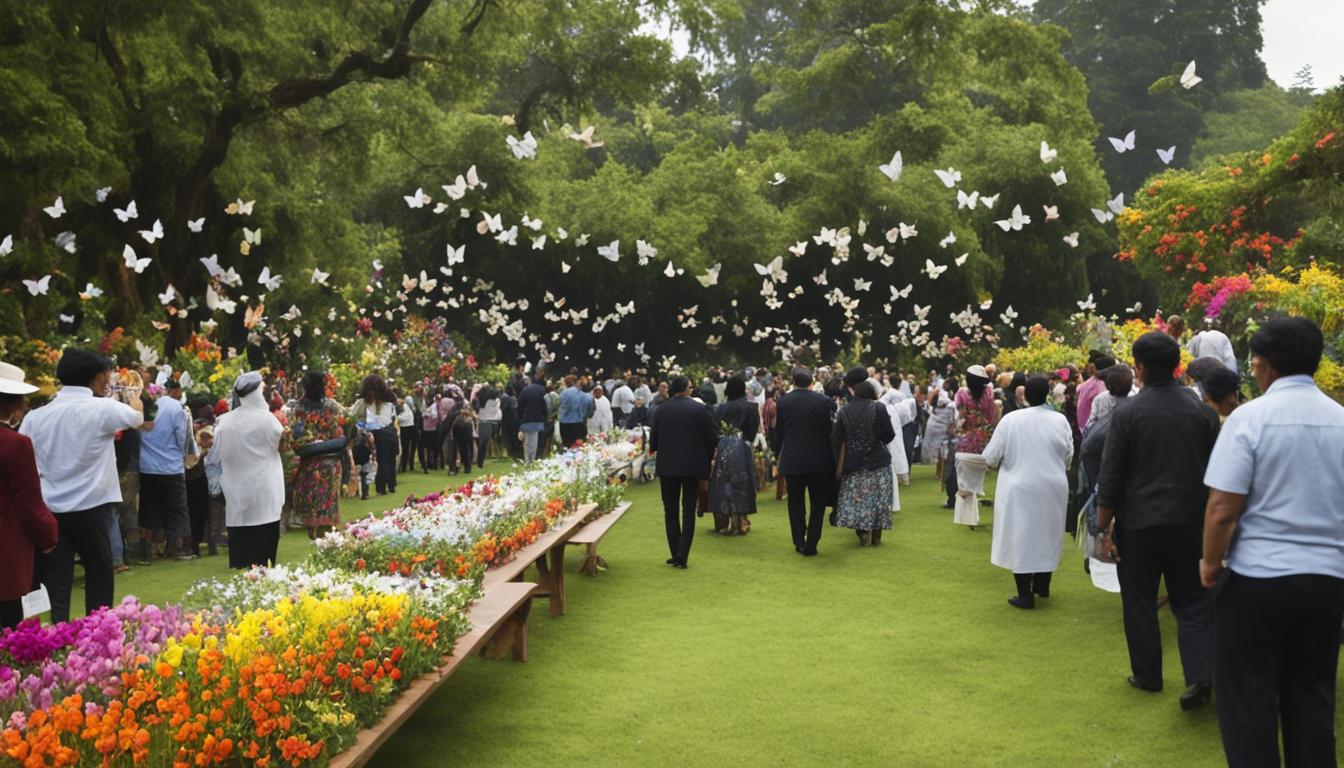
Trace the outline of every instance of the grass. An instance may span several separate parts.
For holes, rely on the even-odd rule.
[[[1215,711],[1181,712],[1176,698],[1183,687],[1171,614],[1162,610],[1166,691],[1154,695],[1131,689],[1118,597],[1092,588],[1069,541],[1051,596],[1031,612],[1008,607],[1012,575],[988,564],[990,532],[952,525],[929,467],[918,467],[882,548],[859,548],[851,531],[826,528],[818,557],[805,559],[793,553],[784,504],[763,493],[751,536],[716,538],[702,519],[686,572],[669,568],[657,485],[633,486],[627,495],[635,504],[602,543],[611,570],[594,578],[579,577],[571,550],[567,616],[550,619],[543,600],[532,614],[530,662],[473,660],[464,666],[373,759],[372,766],[517,765],[528,763],[607,766],[833,765],[928,766],[1223,766]],[[220,557],[140,568],[118,581],[117,592],[155,601],[175,600],[193,579],[227,571]],[[410,475],[402,481],[401,493],[423,493],[443,484],[442,476]],[[298,531],[282,537],[281,560],[301,558],[309,543]],[[388,506],[386,498],[342,505],[347,518]]]

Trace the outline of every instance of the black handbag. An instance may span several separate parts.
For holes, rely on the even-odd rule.
[[[345,449],[347,442],[346,437],[337,438],[309,443],[296,449],[295,454],[301,458],[308,458],[338,454]]]

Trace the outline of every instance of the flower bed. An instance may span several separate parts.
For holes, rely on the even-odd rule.
[[[567,510],[611,491],[607,478],[614,457],[595,445],[562,454],[511,477],[480,479],[449,492],[413,501],[384,515],[356,521],[322,539],[309,563],[252,570],[225,580],[201,581],[189,589],[183,607],[143,606],[133,598],[78,620],[44,628],[32,620],[0,636],[0,711],[5,723],[0,748],[10,763],[28,766],[121,765],[322,765],[354,743],[359,729],[376,723],[391,702],[417,677],[436,668],[470,626],[469,609],[481,593],[484,570],[506,561],[559,521]]]

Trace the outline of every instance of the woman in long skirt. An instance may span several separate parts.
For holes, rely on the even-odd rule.
[[[755,513],[757,488],[755,467],[751,447],[760,427],[760,408],[746,398],[746,385],[743,376],[736,375],[728,380],[725,389],[726,401],[715,408],[715,417],[721,422],[723,431],[717,446],[709,480],[708,509],[714,516],[716,532],[725,535],[742,535],[750,531],[749,515]]]
[[[839,458],[840,486],[836,508],[836,522],[838,526],[855,530],[861,546],[880,545],[883,531],[890,530],[892,523],[891,503],[893,494],[890,453],[885,445],[897,437],[887,409],[876,401],[877,393],[869,381],[866,368],[856,367],[845,373],[844,384],[854,398],[840,410],[832,432],[833,453]]]
[[[293,484],[293,513],[308,531],[310,539],[319,538],[339,523],[339,508],[342,449],[339,453],[328,453],[300,458]],[[322,372],[310,372],[304,379],[304,397],[291,403],[290,432],[296,449],[306,445],[343,439],[345,435],[345,421],[343,409],[337,402],[325,396],[326,378]]]

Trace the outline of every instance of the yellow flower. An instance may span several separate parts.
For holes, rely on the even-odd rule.
[[[175,669],[181,665],[184,652],[184,647],[175,640],[170,640],[167,646],[160,656],[160,660],[168,664]]]

